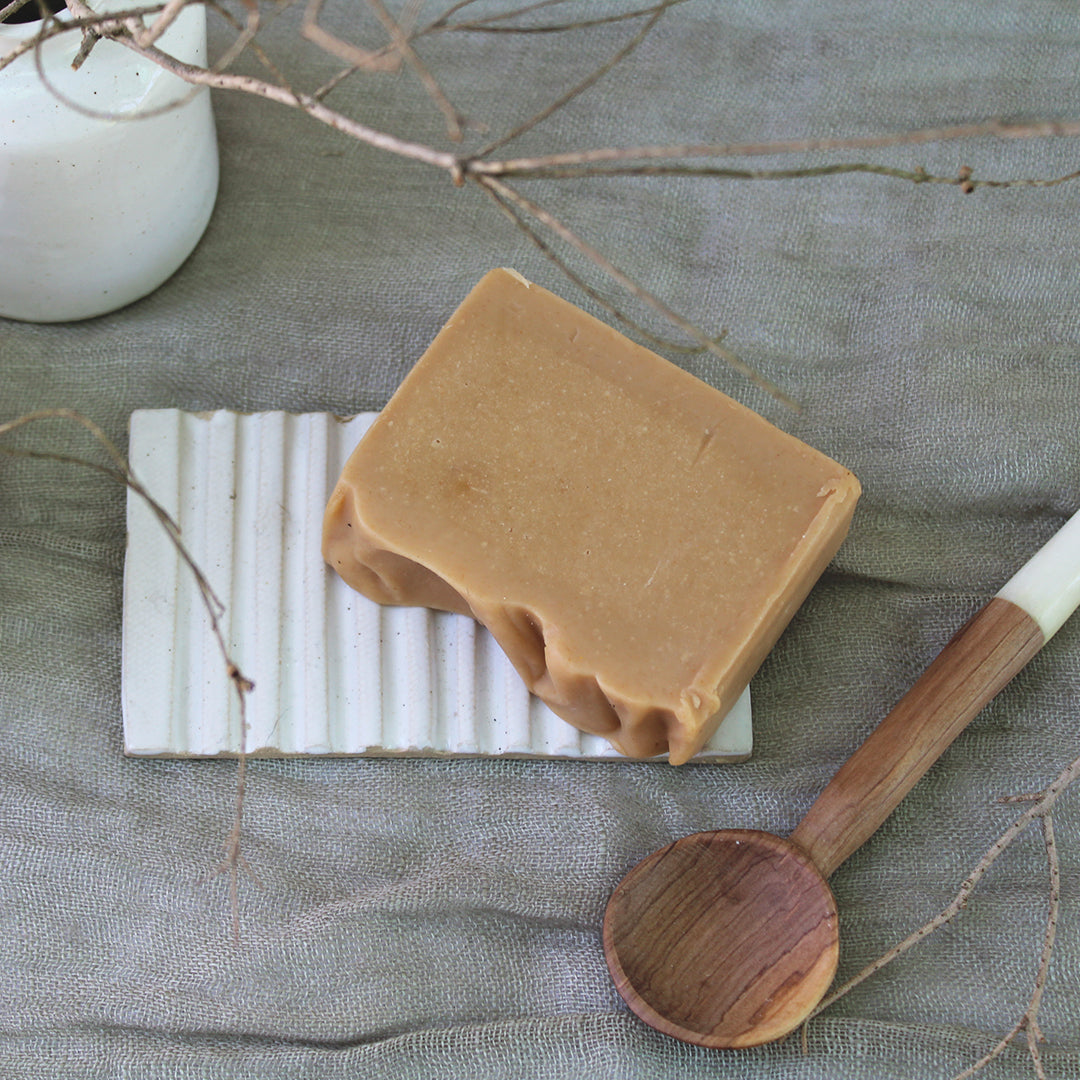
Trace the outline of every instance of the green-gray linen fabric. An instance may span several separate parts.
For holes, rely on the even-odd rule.
[[[783,180],[648,176],[518,181],[517,186],[623,269],[785,389],[802,407],[789,410],[710,355],[660,351],[853,469],[865,488],[849,539],[753,681],[756,750],[748,763],[724,766],[408,760],[257,760],[249,768],[242,848],[255,876],[240,880],[240,945],[233,944],[227,878],[214,876],[233,817],[236,762],[128,760],[121,749],[120,660],[126,496],[105,476],[56,460],[0,457],[0,1075],[11,1080],[337,1078],[947,1079],[981,1058],[1022,1016],[1034,988],[1050,894],[1042,834],[1032,828],[997,861],[959,917],[813,1021],[806,1039],[740,1052],[706,1051],[661,1036],[634,1019],[611,988],[599,926],[608,893],[639,858],[686,832],[734,825],[790,831],[830,776],[957,628],[1080,504],[1080,184],[976,190],[857,172]],[[205,237],[178,274],[142,302],[81,324],[32,325],[0,320],[0,422],[43,407],[78,408],[124,447],[130,412],[149,407],[351,413],[381,406],[461,298],[488,268],[506,264],[610,321],[475,185],[456,186],[438,169],[359,144],[285,106],[222,90],[214,98],[222,158],[220,198]],[[978,122],[1080,121],[1080,18],[1059,2],[694,1],[673,6],[633,54],[576,100],[495,154],[506,157],[610,146],[872,136]],[[1080,751],[1080,620],[1074,620],[970,726],[888,822],[832,879],[842,917],[841,977],[853,974],[934,916],[1022,808],[1001,797],[1041,789]],[[642,27],[641,17],[556,33],[431,33],[416,49],[468,122],[465,153],[537,112],[616,53]],[[724,161],[736,170],[863,162],[978,179],[1054,178],[1080,167],[1075,138],[981,139]],[[1040,1014],[1045,1074],[1060,1080],[1080,1075],[1080,807],[1070,791],[1054,812],[1061,867],[1061,915]],[[409,67],[348,79],[325,102],[373,128],[451,151],[443,118]],[[335,69],[296,34],[300,12],[266,10],[259,40],[305,90]],[[546,232],[577,273],[653,333],[678,333]],[[96,452],[78,428],[48,420],[4,444],[78,457]],[[362,0],[336,0],[322,22],[343,37],[376,49],[386,38]],[[538,26],[639,7],[583,2],[542,6],[520,21]],[[997,1079],[1035,1075],[1022,1037],[983,1074]],[[474,4],[456,13],[460,21],[510,4]],[[230,36],[211,14],[214,55]]]

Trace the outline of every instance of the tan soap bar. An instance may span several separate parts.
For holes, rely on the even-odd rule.
[[[527,684],[556,714],[584,731],[605,735],[621,752],[636,758],[668,752],[671,763],[681,764],[701,748],[740,694],[845,537],[860,489],[851,472],[689,374],[513,271],[496,269],[485,276],[449,320],[353,452],[330,498],[324,522],[323,555],[348,584],[379,603],[424,606],[471,614],[491,631]]]

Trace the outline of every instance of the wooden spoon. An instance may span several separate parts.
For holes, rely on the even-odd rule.
[[[650,1026],[679,1039],[708,1047],[748,1047],[780,1038],[799,1025],[823,997],[835,974],[839,949],[837,909],[826,878],[872,834],[961,731],[1051,637],[1080,603],[1080,516],[1080,511],[955,635],[914,686],[837,773],[787,840],[765,832],[736,829],[704,832],[685,837],[644,859],[618,885],[607,905],[603,930],[604,950],[615,986],[633,1011]]]

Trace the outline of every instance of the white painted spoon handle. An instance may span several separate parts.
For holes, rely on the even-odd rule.
[[[997,596],[1011,602],[1021,608],[1037,622],[1042,630],[1045,641],[1051,638],[1080,604],[1080,511],[1077,511],[1066,523],[998,592]]]
[[[1039,650],[1080,603],[1080,512],[1076,513],[1001,590],[957,632],[914,685],[835,775],[791,836],[826,877],[867,840],[969,722]]]

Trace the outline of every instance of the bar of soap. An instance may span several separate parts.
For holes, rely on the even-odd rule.
[[[698,379],[513,271],[499,269],[484,276],[436,337],[350,456],[328,502],[323,527],[323,558],[353,588],[382,604],[419,605],[473,615],[490,630],[532,692],[578,729],[605,736],[628,757],[643,758],[667,752],[671,764],[682,764],[701,748],[738,697],[846,536],[860,488],[851,472]]]

